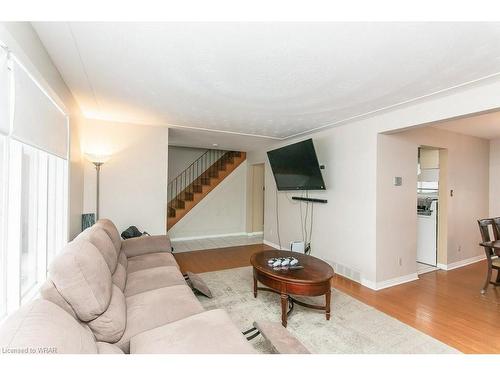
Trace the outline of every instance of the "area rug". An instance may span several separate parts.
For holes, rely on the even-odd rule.
[[[457,350],[339,291],[332,289],[331,320],[327,321],[323,312],[308,309],[296,304],[288,320],[288,330],[294,335],[313,353],[348,354],[378,353],[391,354],[412,354],[416,353],[427,354],[459,353]],[[250,328],[255,320],[266,320],[280,322],[280,295],[259,290],[257,298],[253,297],[252,267],[245,267],[200,274],[201,278],[207,283],[213,294],[212,300],[200,295],[199,299],[206,310],[224,308],[242,332]],[[260,335],[251,341],[258,352],[271,353],[271,348]],[[300,298],[310,303],[324,304],[324,297]]]

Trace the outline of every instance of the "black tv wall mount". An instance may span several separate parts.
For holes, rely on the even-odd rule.
[[[315,203],[325,203],[329,202],[325,199],[311,198],[310,198],[294,196],[294,197],[291,198],[294,200],[303,201]]]

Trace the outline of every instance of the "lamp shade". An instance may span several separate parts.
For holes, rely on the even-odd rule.
[[[85,155],[86,159],[95,164],[97,163],[102,164],[110,160],[111,156],[112,155],[107,155],[95,154],[85,153]]]

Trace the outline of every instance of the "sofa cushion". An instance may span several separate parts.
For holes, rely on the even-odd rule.
[[[125,253],[127,257],[131,257],[149,253],[162,252],[171,252],[172,247],[168,235],[142,235],[144,236],[132,238],[122,241],[122,245],[121,250]]]
[[[134,354],[143,354],[147,353],[156,354],[256,354],[256,352],[246,339],[230,319],[224,310],[217,309],[205,312],[144,332],[133,337],[130,343],[130,352]]]
[[[124,352],[117,346],[116,345],[105,342],[96,342],[99,355],[100,354],[124,354]]]
[[[108,266],[111,273],[115,271],[117,265],[118,259],[118,255],[112,242],[108,234],[100,227],[93,226],[88,228],[78,235],[76,239],[84,239],[88,241],[94,245],[101,253]]]
[[[156,267],[137,271],[130,274],[127,280],[125,291],[125,296],[128,297],[140,293],[154,289],[176,285],[186,285],[185,279],[177,267],[171,266],[165,266],[163,267]]]
[[[128,267],[128,260],[124,252],[122,251],[121,251],[118,257],[118,263],[121,264],[126,270]]]
[[[94,226],[102,228],[108,235],[112,241],[115,247],[117,255],[118,254],[119,254],[121,248],[121,244],[122,240],[117,228],[116,227],[112,221],[108,219],[99,219]]]
[[[42,299],[37,299],[23,307],[8,318],[0,328],[0,346],[4,351],[17,349],[32,350],[36,353],[54,353],[61,354],[72,353],[70,354],[87,353],[94,354],[98,352],[94,337],[90,331],[84,327],[71,316],[58,306],[49,301]]]
[[[112,276],[112,280],[115,285],[119,287],[122,292],[125,290],[125,287],[127,279],[127,274],[125,268],[119,263],[116,268],[115,272]]]
[[[203,312],[203,308],[190,289],[185,285],[178,285],[159,289],[152,290],[134,295],[126,298],[127,310],[127,323],[125,331],[120,341],[116,343],[125,353],[129,353],[129,343],[131,338],[140,333],[163,325],[198,313]]]
[[[125,329],[127,317],[126,316],[126,304],[123,292],[114,284],[111,300],[109,305],[105,312],[93,320],[87,323],[94,334],[97,340],[112,343],[117,342],[122,336]]]
[[[80,239],[71,242],[66,245],[62,253],[56,257],[49,268],[50,277],[58,291],[71,306],[81,321],[88,321],[94,319],[106,310],[110,302],[112,290],[112,285],[111,274],[107,265],[98,249],[88,241]]]
[[[174,257],[171,253],[162,252],[160,253],[155,253],[145,254],[129,258],[128,257],[128,262],[127,273],[130,274],[137,271],[150,268],[164,266],[172,266],[179,267]]]
[[[57,305],[68,313],[76,319],[78,319],[76,314],[72,308],[55,287],[52,280],[48,279],[42,285],[39,291],[41,296],[45,299]]]
[[[200,275],[188,271],[186,273],[188,280],[188,285],[195,291],[200,293],[209,298],[213,298],[212,292],[211,291],[208,286],[205,282],[202,277],[198,276]]]

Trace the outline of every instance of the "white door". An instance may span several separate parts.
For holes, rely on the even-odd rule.
[[[253,180],[252,193],[252,232],[262,232],[264,227],[264,164],[258,164],[252,166],[252,176]]]

